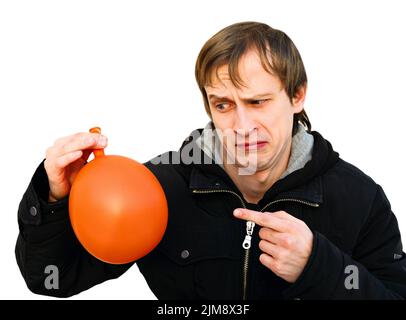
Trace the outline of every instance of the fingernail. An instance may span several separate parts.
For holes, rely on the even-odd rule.
[[[86,143],[89,144],[93,144],[95,141],[96,140],[92,137],[88,138],[87,137]]]
[[[107,138],[104,136],[100,136],[99,141],[98,139],[98,144],[102,146],[105,146],[107,142]]]
[[[238,209],[235,209],[234,211],[234,215],[237,216],[241,216],[242,215],[242,211]]]

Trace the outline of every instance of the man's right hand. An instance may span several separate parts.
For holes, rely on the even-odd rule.
[[[44,166],[47,173],[50,188],[48,202],[54,202],[63,198],[69,194],[73,182],[77,174],[84,165],[93,149],[104,149],[107,145],[107,137],[97,133],[91,133],[81,132],[65,137],[56,140],[53,146],[49,147],[46,152],[46,158],[44,162]]]

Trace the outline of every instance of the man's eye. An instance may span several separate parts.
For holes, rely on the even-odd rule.
[[[260,100],[253,100],[252,99],[251,104],[255,104],[258,105],[263,103],[269,100],[270,99],[262,99]]]
[[[224,111],[228,108],[229,104],[227,103],[219,103],[221,104],[216,104],[215,107],[218,111]]]

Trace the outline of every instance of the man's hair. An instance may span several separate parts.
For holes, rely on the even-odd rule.
[[[243,82],[238,72],[238,64],[242,56],[248,51],[252,49],[256,49],[259,55],[262,65],[266,71],[278,77],[291,102],[302,86],[307,86],[307,77],[303,62],[298,50],[290,38],[283,32],[273,28],[263,23],[255,22],[242,22],[228,26],[217,33],[208,40],[202,48],[197,59],[195,67],[195,76],[200,90],[202,94],[207,114],[211,117],[209,102],[204,86],[212,84],[213,72],[218,77],[218,68],[228,64],[228,72],[233,85],[237,87],[244,86]],[[299,113],[294,115],[292,137],[297,131],[299,121],[306,126],[309,132],[311,129],[311,123],[304,109]]]

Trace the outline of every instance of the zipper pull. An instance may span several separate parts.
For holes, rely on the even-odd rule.
[[[251,221],[247,221],[247,225],[246,229],[247,235],[246,235],[242,245],[244,249],[248,250],[251,246],[251,243],[252,235],[255,224],[255,223]]]

